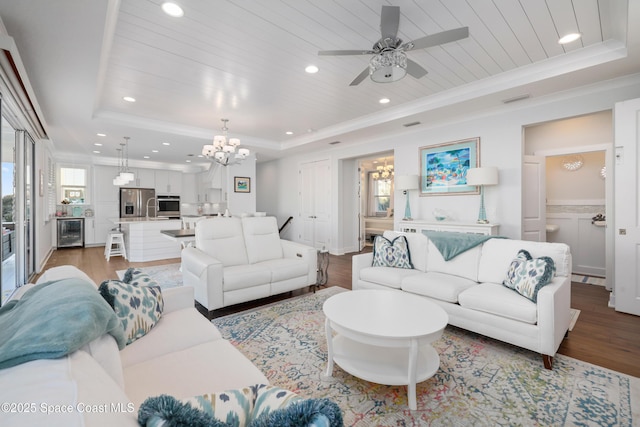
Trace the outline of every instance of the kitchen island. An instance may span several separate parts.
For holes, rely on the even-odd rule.
[[[118,218],[110,219],[110,221],[119,226],[124,235],[125,246],[129,261],[134,262],[143,262],[175,258],[180,258],[181,254],[181,249],[179,244],[164,237],[161,232],[164,230],[173,230],[180,229],[182,224],[181,220],[173,220],[165,218],[152,218],[140,217],[138,218]]]

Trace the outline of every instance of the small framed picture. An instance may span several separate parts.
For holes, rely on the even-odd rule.
[[[239,193],[250,193],[251,187],[251,179],[248,177],[234,177],[234,192]]]

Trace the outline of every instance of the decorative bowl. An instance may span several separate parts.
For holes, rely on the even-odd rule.
[[[446,220],[448,216],[447,216],[446,212],[443,211],[439,209],[435,209],[433,212],[433,215],[437,222],[438,221],[442,221]]]

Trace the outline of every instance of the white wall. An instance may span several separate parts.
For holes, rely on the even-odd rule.
[[[276,215],[287,216],[298,212],[298,184],[297,171],[300,163],[327,158],[331,159],[332,181],[332,233],[330,252],[339,253],[356,246],[357,231],[341,225],[343,220],[351,221],[342,209],[345,195],[352,194],[357,185],[356,174],[345,174],[343,168],[338,167],[343,161],[394,148],[395,173],[399,175],[419,173],[419,147],[474,137],[480,137],[480,161],[482,166],[497,166],[499,170],[500,185],[486,188],[485,197],[488,218],[493,222],[500,223],[500,234],[517,239],[521,234],[521,168],[523,152],[523,128],[530,125],[612,109],[615,102],[640,96],[640,75],[629,77],[542,98],[533,97],[527,100],[507,105],[500,105],[472,117],[451,117],[447,123],[428,123],[409,129],[404,129],[396,135],[364,141],[358,144],[341,147],[337,145],[320,152],[286,157],[257,167],[270,169],[269,180],[271,185],[278,189],[277,206],[270,206]],[[444,209],[460,221],[476,221],[479,205],[479,196],[436,196],[420,197],[413,191],[410,199],[413,217],[417,219],[429,219],[434,208]],[[293,232],[294,241],[299,233]]]
[[[525,154],[534,155],[542,151],[551,151],[560,148],[581,147],[609,143],[613,142],[613,124],[612,109],[562,120],[558,120],[527,126],[525,130]]]
[[[227,179],[227,207],[232,215],[238,215],[242,213],[256,213],[256,195],[262,186],[256,179],[256,156],[253,154],[240,163],[226,167]],[[251,180],[249,193],[238,193],[234,192],[234,177],[247,177]]]
[[[36,187],[39,186],[39,171],[42,171],[44,175],[44,195],[40,197],[39,188],[36,190],[35,223],[35,268],[36,272],[40,272],[53,249],[55,245],[53,238],[55,231],[56,219],[48,219],[46,202],[47,198],[47,158],[51,156],[50,143],[47,141],[40,140],[35,142],[35,149]]]
[[[605,204],[605,181],[601,175],[601,170],[605,164],[605,151],[579,153],[583,161],[583,165],[579,170],[571,171],[562,166],[566,155],[546,157],[546,191],[548,204],[573,204],[577,203],[584,204]]]

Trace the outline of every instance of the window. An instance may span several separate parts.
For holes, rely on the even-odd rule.
[[[373,179],[373,172],[369,172],[369,216],[387,216],[389,208],[392,208],[392,185],[393,181],[390,179]]]
[[[60,199],[66,203],[73,204],[84,204],[87,199],[87,178],[88,174],[86,168],[60,167]]]

